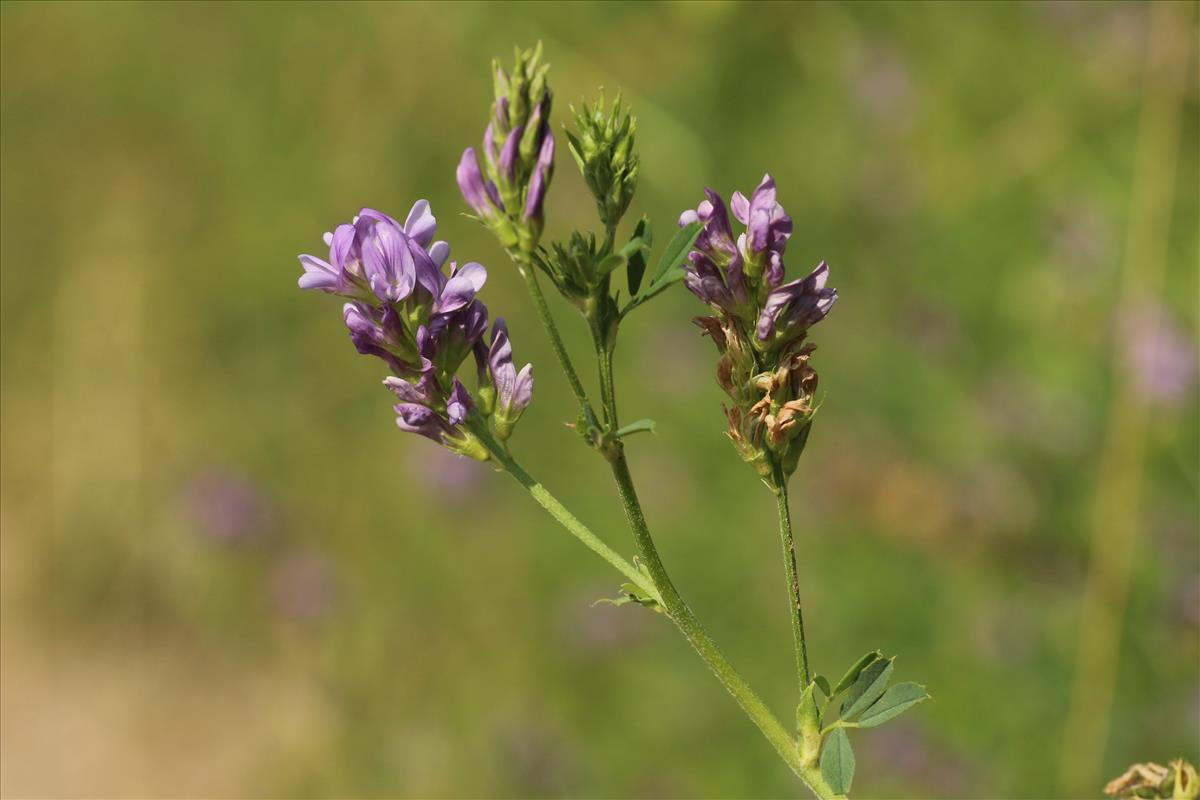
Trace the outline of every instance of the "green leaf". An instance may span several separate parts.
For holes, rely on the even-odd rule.
[[[820,756],[820,768],[822,776],[835,794],[844,795],[850,791],[855,769],[855,759],[845,729],[839,727],[830,732],[826,740]]]
[[[672,269],[678,267],[682,264],[696,239],[703,228],[703,223],[695,222],[682,227],[667,246],[656,268],[654,276],[651,282],[651,286],[656,284]]]
[[[842,677],[834,688],[831,696],[838,694],[846,689],[856,680],[863,669],[873,662],[882,658],[881,652],[877,650],[868,653],[861,657]]]
[[[621,438],[634,433],[646,431],[651,432],[655,430],[656,424],[654,420],[650,419],[642,419],[624,426],[617,430],[613,435],[617,438]]]
[[[814,682],[817,686],[827,698],[833,697],[833,693],[829,683],[825,676],[819,674],[814,677]]]
[[[874,661],[862,670],[850,688],[842,705],[841,718],[848,721],[873,703],[884,693],[893,668],[893,659],[882,659]]]
[[[685,270],[681,268],[676,268],[665,275],[655,279],[638,297],[635,302],[640,304],[656,296],[671,286],[685,277]]]
[[[923,686],[912,682],[904,682],[891,687],[872,705],[863,712],[857,723],[860,727],[872,727],[877,726],[897,716],[912,706],[929,698],[929,694]]]
[[[629,256],[628,260],[627,275],[630,296],[637,296],[646,267],[646,254],[652,242],[652,230],[648,219],[644,216],[638,223],[634,230],[633,236],[635,240],[640,239],[645,246]]]
[[[598,276],[602,277],[610,273],[625,263],[626,259],[620,252],[611,254],[600,260],[596,267]]]
[[[635,254],[643,252],[648,249],[648,243],[640,236],[635,235],[617,252],[627,259],[632,258]]]

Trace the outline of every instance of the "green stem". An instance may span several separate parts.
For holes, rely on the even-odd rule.
[[[604,333],[593,324],[593,336],[598,364],[602,406],[604,411],[606,424],[610,433],[616,431],[619,427],[615,394],[615,385],[613,375],[613,352],[612,345],[604,341]]]
[[[529,293],[533,299],[538,316],[546,332],[556,356],[575,396],[585,420],[590,424],[594,421],[594,415],[582,384],[575,370],[539,284],[534,267],[528,255],[520,251],[509,253],[527,286]]]
[[[782,551],[785,570],[796,664],[796,668],[800,691],[803,692],[810,682],[810,677],[798,580],[795,542],[793,536],[787,487],[787,477],[780,466],[776,463],[774,471],[775,492],[777,501]]]
[[[837,797],[821,775],[815,758],[801,756],[799,745],[727,659],[676,590],[658,554],[640,505],[620,440],[611,440],[601,451],[609,462],[642,562],[649,574],[649,580],[595,536],[513,460],[504,448],[497,443],[484,425],[476,423],[472,428],[496,459],[515,479],[529,490],[535,499],[574,535],[657,601],[691,646],[792,770],[801,778],[815,795],[823,800]],[[574,391],[586,421],[595,420],[591,408],[550,313],[528,257],[514,255],[560,363]],[[613,346],[594,321],[590,320],[596,350],[607,435],[619,428],[613,373]]]
[[[539,482],[530,475],[493,436],[482,421],[477,419],[469,422],[468,427],[482,442],[492,456],[512,478],[528,490],[535,501],[540,505],[558,522],[581,542],[619,571],[631,582],[661,604],[659,593],[647,576],[607,545],[586,527]]]
[[[696,652],[783,759],[808,786],[818,798],[834,798],[835,794],[825,781],[815,761],[802,759],[796,742],[727,659],[676,590],[662,562],[648,529],[620,442],[616,442],[616,456],[610,460],[614,477],[642,560],[659,591],[663,608]]]

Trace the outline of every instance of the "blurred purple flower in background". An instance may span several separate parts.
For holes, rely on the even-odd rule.
[[[1191,394],[1196,382],[1198,357],[1194,336],[1190,336],[1183,330],[1166,309],[1140,306],[1125,314],[1120,321],[1122,356],[1140,395],[1147,400],[1171,407],[1178,407],[1184,404]]]
[[[264,538],[274,523],[275,515],[273,506],[257,485],[247,477],[228,470],[214,469],[193,477],[184,487],[182,500],[188,515],[195,524],[197,532],[207,540],[226,545]]]
[[[424,448],[412,448],[406,453],[410,468],[407,472],[410,476],[421,482],[425,491],[448,498],[461,497],[468,493],[476,493],[483,489],[480,485],[482,477],[485,473],[474,460],[453,454],[444,449],[428,450]]]
[[[329,614],[335,604],[337,593],[337,583],[331,564],[323,555],[314,550],[294,550],[281,555],[271,567],[269,582],[269,594],[274,607],[284,616],[297,622],[311,622],[319,620]]]
[[[607,586],[593,586],[566,596],[558,609],[557,619],[559,636],[563,644],[570,652],[583,658],[608,655],[619,657],[624,656],[649,632],[644,615],[630,615],[624,609],[608,603],[597,603],[595,599],[612,593]]]

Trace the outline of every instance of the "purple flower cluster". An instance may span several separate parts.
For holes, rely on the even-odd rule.
[[[545,82],[549,65],[541,62],[541,44],[534,50],[519,53],[513,71],[507,73],[497,62],[493,63],[495,99],[492,108],[492,116],[483,136],[483,161],[474,147],[468,147],[461,157],[456,176],[460,190],[467,203],[508,249],[520,248],[528,252],[535,250],[544,222],[544,199],[553,174],[555,142],[549,123],[552,95]]]
[[[774,180],[767,174],[749,198],[735,191],[729,204],[734,218],[746,228],[735,237],[728,210],[719,193],[705,188],[706,199],[695,209],[681,213],[679,226],[698,222],[704,224],[689,254],[684,282],[690,291],[717,312],[715,316],[699,317],[696,321],[713,339],[722,355],[718,365],[718,381],[735,403],[726,410],[730,425],[729,434],[743,457],[770,479],[777,464],[789,475],[804,445],[815,409],[813,399],[818,376],[808,363],[814,346],[804,343],[808,328],[825,318],[837,297],[837,291],[826,286],[829,269],[824,261],[806,276],[785,283],[784,253],[793,229],[792,221],[777,200]]]
[[[426,200],[417,201],[403,224],[381,212],[364,207],[356,218],[324,236],[330,250],[328,261],[307,254],[299,257],[304,270],[298,285],[344,297],[343,317],[357,351],[383,359],[394,373],[383,382],[401,401],[395,406],[399,428],[426,436],[456,452],[485,460],[488,452],[464,424],[474,409],[491,419],[493,431],[504,440],[532,397],[532,366],[526,365],[519,373],[513,363],[507,330],[502,319],[497,319],[487,342],[488,310],[476,296],[486,281],[486,270],[481,264],[449,262],[449,273],[444,272],[451,250],[445,241],[434,241],[436,221]],[[471,396],[456,374],[464,359],[474,354],[480,383],[476,398]]]

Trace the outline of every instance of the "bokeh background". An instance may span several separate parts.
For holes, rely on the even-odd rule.
[[[899,654],[898,676],[926,683],[936,699],[883,728],[856,734],[859,797],[1089,797],[1131,762],[1200,755],[1197,343],[1198,205],[1196,14],[1193,4],[206,4],[4,3],[2,29],[2,762],[0,788],[6,796],[792,797],[803,790],[665,620],[636,608],[593,607],[618,581],[503,476],[396,431],[379,364],[353,353],[334,300],[297,291],[297,252],[321,252],[321,234],[365,204],[398,213],[428,196],[456,253],[492,268],[484,299],[510,321],[519,358],[537,363],[537,398],[514,443],[525,464],[622,553],[634,552],[604,466],[565,429],[572,403],[517,277],[487,234],[464,217],[452,175],[460,152],[480,138],[490,96],[489,59],[543,40],[559,105],[619,87],[638,115],[643,184],[634,205],[665,233],[705,187],[748,190],[769,169],[797,226],[787,254],[793,274],[828,258],[842,300],[816,333],[825,403],[793,488],[814,667],[833,674],[871,647]],[[679,288],[630,319],[617,360],[624,418],[654,417],[659,432],[632,440],[629,452],[661,550],[679,586],[735,662],[784,720],[793,705],[788,623],[771,498],[725,441],[712,347],[689,322],[700,306]],[[550,196],[548,237],[595,226],[590,198],[564,149]],[[586,364],[585,326],[553,297],[568,343]]]

